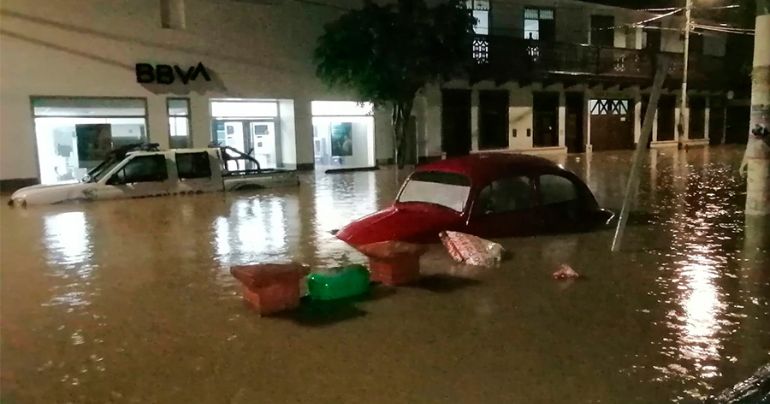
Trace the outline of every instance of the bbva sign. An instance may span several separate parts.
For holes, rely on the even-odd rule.
[[[211,81],[211,78],[205,66],[200,62],[195,66],[184,69],[178,65],[170,66],[172,65],[160,64],[154,65],[146,63],[136,63],[135,68],[137,82],[144,84],[153,83],[169,85],[174,83],[178,78],[185,85],[201,76],[207,81]]]

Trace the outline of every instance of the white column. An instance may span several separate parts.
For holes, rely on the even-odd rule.
[[[634,98],[634,121],[633,126],[634,124],[634,144],[638,143],[641,134],[641,130],[642,114],[643,114],[642,107],[642,102],[640,96],[636,95]]]
[[[678,100],[676,108],[674,108],[674,141],[679,142],[679,122],[681,122],[682,118],[681,112],[680,112],[682,109],[681,105],[682,105],[681,101]]]
[[[559,94],[558,121],[558,126],[559,130],[558,135],[558,143],[559,147],[566,147],[566,96],[564,91],[562,90]]]
[[[279,100],[278,104],[279,108],[279,127],[277,143],[277,160],[280,162],[279,167],[289,169],[297,169],[297,158],[296,123],[294,100]]]
[[[471,150],[474,151],[479,151],[479,102],[480,104],[479,90],[475,89],[471,89],[471,135],[472,139]]]
[[[148,134],[148,142],[154,143],[158,143],[161,149],[168,149],[170,144],[169,133],[168,113],[166,103],[166,97],[155,95],[147,98]]]
[[[591,105],[590,101],[592,97],[590,90],[586,91],[584,108],[586,112],[585,117],[585,121],[586,153],[592,152],[591,129]]]
[[[190,110],[191,135],[192,147],[199,148],[207,147],[212,142],[211,123],[211,118],[210,114],[209,101],[208,97],[191,95],[190,100]]]
[[[306,169],[314,166],[314,152],[313,135],[312,118],[311,103],[310,99],[298,98],[293,100],[295,133],[294,133],[296,152],[296,162],[297,168],[301,168]],[[283,157],[287,157],[285,153]]]
[[[652,141],[653,143],[657,142],[658,128],[658,108],[656,108],[654,112],[655,113],[654,118],[652,130]]]
[[[704,138],[705,140],[709,140],[710,112],[710,97],[705,97],[705,105],[704,122]]]
[[[442,95],[439,86],[431,86],[426,91],[426,132],[425,136],[426,144],[426,157],[442,157],[442,122],[441,118],[442,104]]]

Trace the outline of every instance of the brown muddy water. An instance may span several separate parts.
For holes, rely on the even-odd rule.
[[[422,262],[427,279],[415,286],[394,289],[376,288],[370,298],[350,304],[305,308],[277,318],[259,318],[245,307],[227,267],[250,262],[300,260],[318,268],[362,259],[328,232],[389,203],[398,188],[393,170],[335,175],[306,175],[298,189],[107,202],[23,209],[2,208],[0,229],[2,304],[2,403],[290,403],[433,403],[696,402],[747,376],[770,359],[770,233],[766,222],[743,221],[744,185],[737,175],[742,150],[722,148],[654,153],[648,160],[622,253],[610,254],[611,229],[585,234],[502,240],[514,256],[500,267],[482,270],[454,265],[439,246],[434,246]],[[632,153],[622,152],[563,157],[560,161],[585,179],[604,207],[618,210]],[[549,275],[564,261],[588,278],[570,283],[554,282]]]

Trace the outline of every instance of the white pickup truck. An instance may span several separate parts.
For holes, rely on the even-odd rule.
[[[55,185],[38,185],[22,188],[13,193],[8,203],[11,206],[20,206],[54,204],[72,201],[86,201],[127,198],[139,198],[168,195],[241,190],[285,186],[297,186],[299,182],[295,171],[260,169],[257,161],[234,149],[218,147],[193,149],[158,150],[157,145],[134,145],[113,151],[107,159],[89,172],[81,182]],[[249,166],[256,164],[256,169],[232,171],[226,168],[233,166],[232,161],[246,160]]]

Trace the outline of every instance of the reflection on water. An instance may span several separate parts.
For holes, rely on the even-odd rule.
[[[286,202],[277,197],[273,197],[262,200],[257,198],[241,202],[233,205],[229,217],[217,217],[214,222],[215,246],[216,254],[224,264],[237,263],[241,259],[246,262],[272,254],[285,254],[287,245],[285,225],[286,221]],[[239,220],[231,220],[230,217],[234,217]],[[233,255],[234,250],[237,254]]]
[[[325,321],[292,322],[285,319],[258,319],[245,309],[226,267],[236,263],[300,260],[316,268],[362,261],[362,257],[328,232],[390,203],[402,177],[391,170],[333,175],[307,174],[298,189],[161,198],[3,211],[0,229],[2,397],[21,402],[234,402],[357,401],[366,396],[368,402],[692,402],[741,379],[770,358],[770,266],[767,223],[743,222],[743,183],[735,174],[742,150],[719,148],[687,152],[674,150],[652,151],[646,166],[621,254],[608,254],[612,230],[584,234],[500,240],[514,256],[499,268],[483,269],[453,264],[439,245],[431,247],[423,262],[424,273],[432,275],[419,285],[378,294],[338,315],[323,312]],[[555,159],[585,179],[602,205],[615,210],[620,206],[631,152],[559,157]],[[585,275],[585,280],[557,284],[549,276],[563,262]],[[319,376],[318,369],[334,369]]]

